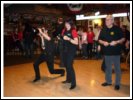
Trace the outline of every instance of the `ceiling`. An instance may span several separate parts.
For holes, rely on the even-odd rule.
[[[129,13],[130,5],[131,4],[69,4],[69,7],[68,4],[6,4],[4,5],[5,11],[14,12],[21,11],[19,12],[25,11],[23,12],[30,11],[34,13],[33,9],[34,9],[38,6],[43,7],[40,10],[42,9],[43,11],[39,13],[44,13],[42,12],[49,9],[49,13],[51,13],[55,11],[55,12],[59,12],[56,14],[62,14],[68,16],[73,16],[77,14],[86,14],[88,15],[95,12],[100,11],[101,14],[116,13],[122,12],[126,12],[128,11]],[[68,9],[71,8],[73,9]]]

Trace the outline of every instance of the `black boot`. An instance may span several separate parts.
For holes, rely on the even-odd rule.
[[[75,88],[77,86],[75,85],[71,85],[71,87],[69,89],[71,90]]]
[[[105,82],[100,85],[104,86],[108,86],[113,85],[106,82]]]
[[[72,82],[67,80],[65,81],[61,82],[65,84],[66,83],[70,83]]]
[[[61,77],[65,75],[65,70],[63,70],[60,76],[61,76]]]
[[[36,78],[32,81],[35,82],[36,82],[40,80],[40,78]]]
[[[115,85],[115,88],[113,89],[118,90],[120,89],[120,86],[119,85]]]

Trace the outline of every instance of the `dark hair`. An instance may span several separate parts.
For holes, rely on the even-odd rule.
[[[64,22],[66,23],[69,23],[71,26],[72,28],[74,25],[74,23],[72,19],[68,19]]]
[[[71,27],[71,30],[75,29],[75,27],[74,23],[72,19],[68,19],[64,22],[67,23],[69,23]]]
[[[87,32],[88,29],[85,27],[83,28],[83,32]]]
[[[63,22],[63,18],[61,17],[59,17],[58,20],[58,22]]]
[[[123,28],[127,29],[127,25],[122,25]]]
[[[88,28],[92,31],[93,31],[93,28],[91,27]]]

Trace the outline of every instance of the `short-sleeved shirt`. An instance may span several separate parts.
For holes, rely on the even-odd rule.
[[[66,36],[65,35],[72,39],[77,38],[78,38],[78,35],[76,30],[74,29],[68,31],[64,29],[62,33],[62,36]],[[63,47],[64,51],[71,51],[76,50],[76,45],[75,45],[71,43],[69,42],[71,41],[63,40]]]
[[[73,36],[70,38],[78,38],[78,35],[76,30],[75,29],[68,31],[67,31],[64,29],[63,28],[62,35],[63,37],[65,34],[69,33]]]
[[[95,35],[94,34],[93,32],[88,32],[88,36],[87,34],[88,39],[88,43],[93,43],[93,39]]]
[[[109,43],[113,41],[116,41],[124,37],[123,34],[122,30],[118,27],[116,26],[111,27],[113,28],[108,28],[106,27],[102,29],[99,36],[99,40],[101,40],[109,42]],[[114,46],[110,46],[110,45],[106,47],[102,45],[102,51],[104,55],[120,55],[121,49],[121,44],[118,44]]]

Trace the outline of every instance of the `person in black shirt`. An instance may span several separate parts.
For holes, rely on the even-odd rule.
[[[55,32],[56,33],[54,33],[58,40],[59,53],[60,61],[60,65],[58,66],[63,67],[64,67],[63,58],[63,39],[61,35],[62,31],[64,28],[63,18],[59,18],[58,21],[57,26]]]
[[[71,85],[70,90],[75,88],[76,86],[76,81],[75,72],[73,67],[73,63],[76,52],[76,48],[78,44],[78,35],[76,31],[73,27],[73,21],[70,19],[66,21],[65,24],[65,28],[62,33],[63,39],[63,58],[64,56],[63,61],[66,68],[67,75],[66,76],[66,80],[62,82],[65,83],[71,83]]]
[[[119,90],[120,86],[121,75],[120,64],[120,57],[121,49],[121,45],[124,41],[125,40],[123,36],[122,30],[118,27],[113,25],[114,20],[112,16],[113,15],[107,15],[106,20],[106,27],[102,29],[102,30],[99,37],[99,42],[102,46],[102,48],[104,56],[106,68],[105,73],[105,78],[106,82],[103,83],[102,86],[108,86],[112,84],[112,78],[111,80],[112,70],[112,64],[114,64],[115,74],[116,72],[115,86],[115,90]]]
[[[40,77],[39,66],[43,61],[46,61],[49,71],[51,74],[61,74],[61,76],[64,76],[64,71],[65,73],[64,69],[54,69],[54,42],[52,38],[48,35],[47,31],[46,29],[43,33],[42,30],[43,29],[38,28],[40,29],[38,29],[40,33],[38,34],[43,37],[45,41],[45,49],[44,50],[39,57],[34,63],[33,66],[34,64],[35,78],[33,81],[34,82],[38,81],[39,79],[40,81]]]
[[[123,49],[125,54],[127,54],[128,53],[130,48],[128,47],[130,47],[129,42],[130,44],[130,33],[127,29],[127,26],[126,25],[122,25],[122,30],[125,38],[125,42],[123,44]]]
[[[25,26],[25,28],[23,33],[24,43],[25,51],[25,55],[28,59],[28,57],[31,58],[33,57],[34,53],[33,46],[33,42],[36,35],[37,34],[33,31],[32,26],[30,23],[26,23]]]

